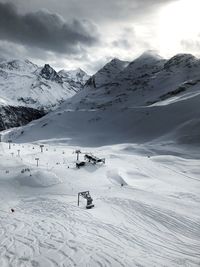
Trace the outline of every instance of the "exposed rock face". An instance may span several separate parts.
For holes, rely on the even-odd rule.
[[[18,107],[12,106],[0,106],[0,131],[14,127],[16,127],[24,125],[33,120],[39,119],[40,118],[45,115],[44,111],[34,109],[21,106],[16,106]]]
[[[61,83],[62,85],[63,81],[62,79],[58,74],[49,64],[45,64],[40,73],[41,76],[47,80],[56,81],[54,82]]]

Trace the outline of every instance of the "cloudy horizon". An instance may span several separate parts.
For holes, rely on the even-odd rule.
[[[142,53],[147,50],[155,50],[163,57],[168,58],[178,53],[191,53],[199,57],[200,37],[198,7],[200,7],[198,0],[129,0],[103,0],[100,2],[96,0],[85,0],[81,1],[75,0],[61,0],[57,3],[53,0],[36,1],[29,0],[25,1],[21,0],[0,0],[0,58],[27,58],[40,65],[47,63],[51,64],[55,69],[74,69],[79,67],[91,74],[95,72],[108,61],[115,57],[125,60],[131,61]]]

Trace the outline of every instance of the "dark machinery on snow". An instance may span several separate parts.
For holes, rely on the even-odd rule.
[[[87,200],[87,202],[86,209],[90,209],[94,207],[93,200],[90,195],[89,191],[85,191],[83,192],[79,192],[78,195],[78,205],[79,207],[80,197],[81,196]]]
[[[94,163],[92,164],[103,163],[105,164],[105,158],[99,158],[91,154],[85,154],[84,159],[88,161],[89,162]]]
[[[87,162],[90,163],[94,164],[95,166],[97,163],[101,163],[105,164],[105,158],[99,158],[90,153],[81,152],[80,150],[77,150],[72,153],[75,153],[77,154],[76,166],[79,170],[79,168],[85,166]],[[84,160],[86,161],[79,161],[79,155],[82,153],[86,154],[84,156]]]
[[[85,166],[86,162],[78,162],[77,161],[76,166],[79,170],[79,168]]]

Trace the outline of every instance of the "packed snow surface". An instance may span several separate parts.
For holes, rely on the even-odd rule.
[[[188,150],[187,157],[178,146],[170,156],[166,146],[159,147],[129,144],[107,146],[96,148],[85,147],[81,148],[80,160],[83,160],[84,153],[92,153],[99,158],[106,157],[105,164],[88,164],[78,170],[75,166],[76,160],[75,147],[60,143],[54,144],[45,144],[43,153],[38,143],[30,143],[12,144],[10,150],[7,143],[1,142],[0,147],[0,262],[1,267],[14,266],[38,267],[71,266],[110,266],[114,267],[153,266],[200,266],[200,176],[199,159],[195,158],[192,150]],[[77,203],[77,193],[89,189],[95,208],[86,211],[86,202],[83,198],[78,208]],[[36,158],[39,158],[39,166],[36,165]],[[160,152],[155,154],[155,149]]]

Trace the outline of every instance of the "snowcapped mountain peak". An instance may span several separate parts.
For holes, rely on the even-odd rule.
[[[105,65],[102,69],[102,70],[106,69],[104,70],[113,71],[115,69],[121,71],[130,63],[127,61],[123,61],[117,58],[113,58],[112,60]]]
[[[120,86],[120,88],[126,87],[130,89],[130,91],[133,87],[135,91],[137,87],[141,88],[141,84],[146,84],[148,83],[151,76],[155,74],[162,69],[166,60],[161,57],[156,53],[155,52],[150,50],[145,52],[139,57],[132,61],[120,74],[117,79],[117,81]]]
[[[58,74],[49,64],[45,64],[43,68],[41,69],[40,74],[44,79],[58,82],[59,83],[63,83],[62,79]]]
[[[87,81],[86,86],[87,87],[99,88],[113,81],[116,77],[118,73],[119,73],[126,68],[129,63],[130,62],[120,60],[116,58],[114,58],[109,62],[94,75]]]
[[[64,70],[64,69],[58,72],[59,75],[65,83],[68,83],[70,87],[72,87],[73,90],[77,91],[82,89],[86,82],[90,77],[87,73],[80,68],[78,68],[74,70]]]
[[[130,67],[132,65],[139,65],[137,66],[146,65],[153,65],[157,63],[162,62],[164,59],[154,51],[153,50],[150,50],[146,51],[140,56],[134,60],[130,63]]]
[[[170,60],[163,59],[153,51],[147,51],[138,58],[134,60],[125,68],[121,71],[115,66],[121,61],[115,59],[105,65],[102,69],[89,79],[86,88],[82,95],[83,102],[81,99],[81,93],[74,97],[74,105],[76,109],[84,109],[90,106],[93,108],[99,107],[104,108],[111,107],[122,107],[126,108],[129,106],[151,104],[178,94],[185,91],[192,86],[198,85],[200,65],[200,61],[193,56],[192,55],[182,54],[177,55]],[[176,66],[172,69],[168,70],[163,66]]]
[[[72,72],[79,74],[77,73],[81,73],[85,74],[87,73],[80,68],[78,68],[76,69],[71,70],[68,72],[74,73]]]
[[[8,60],[2,60],[0,63],[0,68],[7,71],[22,72],[31,73],[29,72],[34,72],[38,67],[37,65],[32,63],[31,61],[27,60],[13,59],[13,60],[6,61]]]
[[[144,58],[142,59],[147,58],[151,58],[160,59],[164,59],[156,52],[158,51],[152,50],[148,50],[144,52],[143,52],[139,58]]]
[[[86,81],[88,78],[89,80],[89,75],[84,71],[80,68],[76,68],[78,69],[70,70],[64,70],[64,69],[58,72],[59,76],[63,77],[61,78],[67,78],[65,77],[72,78],[82,78]]]

